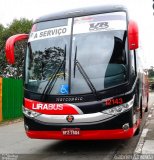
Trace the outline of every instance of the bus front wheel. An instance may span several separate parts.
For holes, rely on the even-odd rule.
[[[140,125],[139,125],[134,134],[134,136],[139,135],[140,131]]]

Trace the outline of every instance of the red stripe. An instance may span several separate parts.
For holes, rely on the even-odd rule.
[[[32,110],[33,110],[39,113],[51,115],[60,115],[79,114],[77,110],[74,108],[73,107],[71,104],[67,104],[63,103],[65,104],[55,103],[45,103],[41,102],[28,99],[25,98],[24,101],[24,107],[29,109]]]
[[[29,138],[42,139],[52,139],[69,140],[88,140],[111,139],[126,139],[131,138],[134,134],[136,130],[139,126],[141,122],[140,118],[135,125],[134,123],[134,125],[133,128],[131,128],[126,131],[122,130],[124,129],[105,130],[88,130],[80,131],[80,135],[76,136],[64,136],[61,131],[26,131],[26,133]]]
[[[64,136],[61,131],[27,131],[26,133],[28,137],[38,139],[52,139],[69,140],[90,140],[107,139],[126,139],[132,137],[134,133],[134,129],[132,128],[126,131],[125,131],[121,129],[111,130],[91,130],[81,131],[80,135],[76,136]]]

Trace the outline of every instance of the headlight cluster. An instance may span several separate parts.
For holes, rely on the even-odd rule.
[[[116,106],[112,108],[102,111],[103,113],[107,114],[116,115],[126,111],[127,110],[128,110],[132,107],[134,102],[134,98],[136,96],[133,96],[133,98],[128,102],[118,106]]]
[[[32,110],[26,109],[28,108],[23,107],[23,113],[27,116],[33,118],[34,117],[36,117],[41,114]]]

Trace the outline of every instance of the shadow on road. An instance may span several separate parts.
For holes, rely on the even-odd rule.
[[[133,141],[131,140],[135,138],[134,136],[134,138],[127,140],[106,140],[88,141],[59,141],[56,143],[47,146],[41,151],[48,153],[54,152],[55,153],[60,154],[58,153],[65,154],[69,154],[83,153],[87,153],[91,154],[98,153],[98,152],[104,154],[110,151],[115,152],[121,148],[124,148],[124,146],[128,146],[129,143]]]
[[[36,160],[34,159],[41,160],[46,160],[50,159],[59,160],[74,160],[76,159],[85,160],[89,159],[94,160],[94,159],[101,160],[103,159],[108,160],[113,160],[115,155],[122,154],[133,154],[134,149],[134,145],[135,147],[137,143],[136,139],[139,137],[137,136],[127,140],[107,140],[87,141],[54,141],[54,145],[53,143],[47,145],[37,152],[39,154],[35,155],[37,154],[23,156],[21,159],[24,160],[28,158],[30,160]]]

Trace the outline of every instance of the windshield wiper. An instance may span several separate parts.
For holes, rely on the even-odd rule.
[[[75,51],[74,64],[74,79],[75,77],[76,65],[76,61],[77,51],[77,47],[76,45]]]
[[[65,69],[66,67],[66,46],[65,44],[64,55],[64,59],[60,65],[54,73],[53,75],[49,80],[44,89],[42,93],[42,98],[41,96],[42,101],[44,101],[46,96],[46,94],[51,92],[57,80],[57,75],[61,69],[63,65],[64,67],[64,74],[63,72],[64,76],[64,81],[66,77]]]
[[[64,55],[64,72],[63,70],[64,74],[64,81],[66,77],[66,46],[65,44]]]
[[[88,76],[80,63],[77,59],[77,45],[75,50],[74,65],[74,79],[75,77],[76,65],[78,69],[81,74],[89,87],[91,90],[93,94],[94,95],[96,95],[94,96],[98,99],[96,100],[100,100],[99,94],[96,90],[96,89]]]

